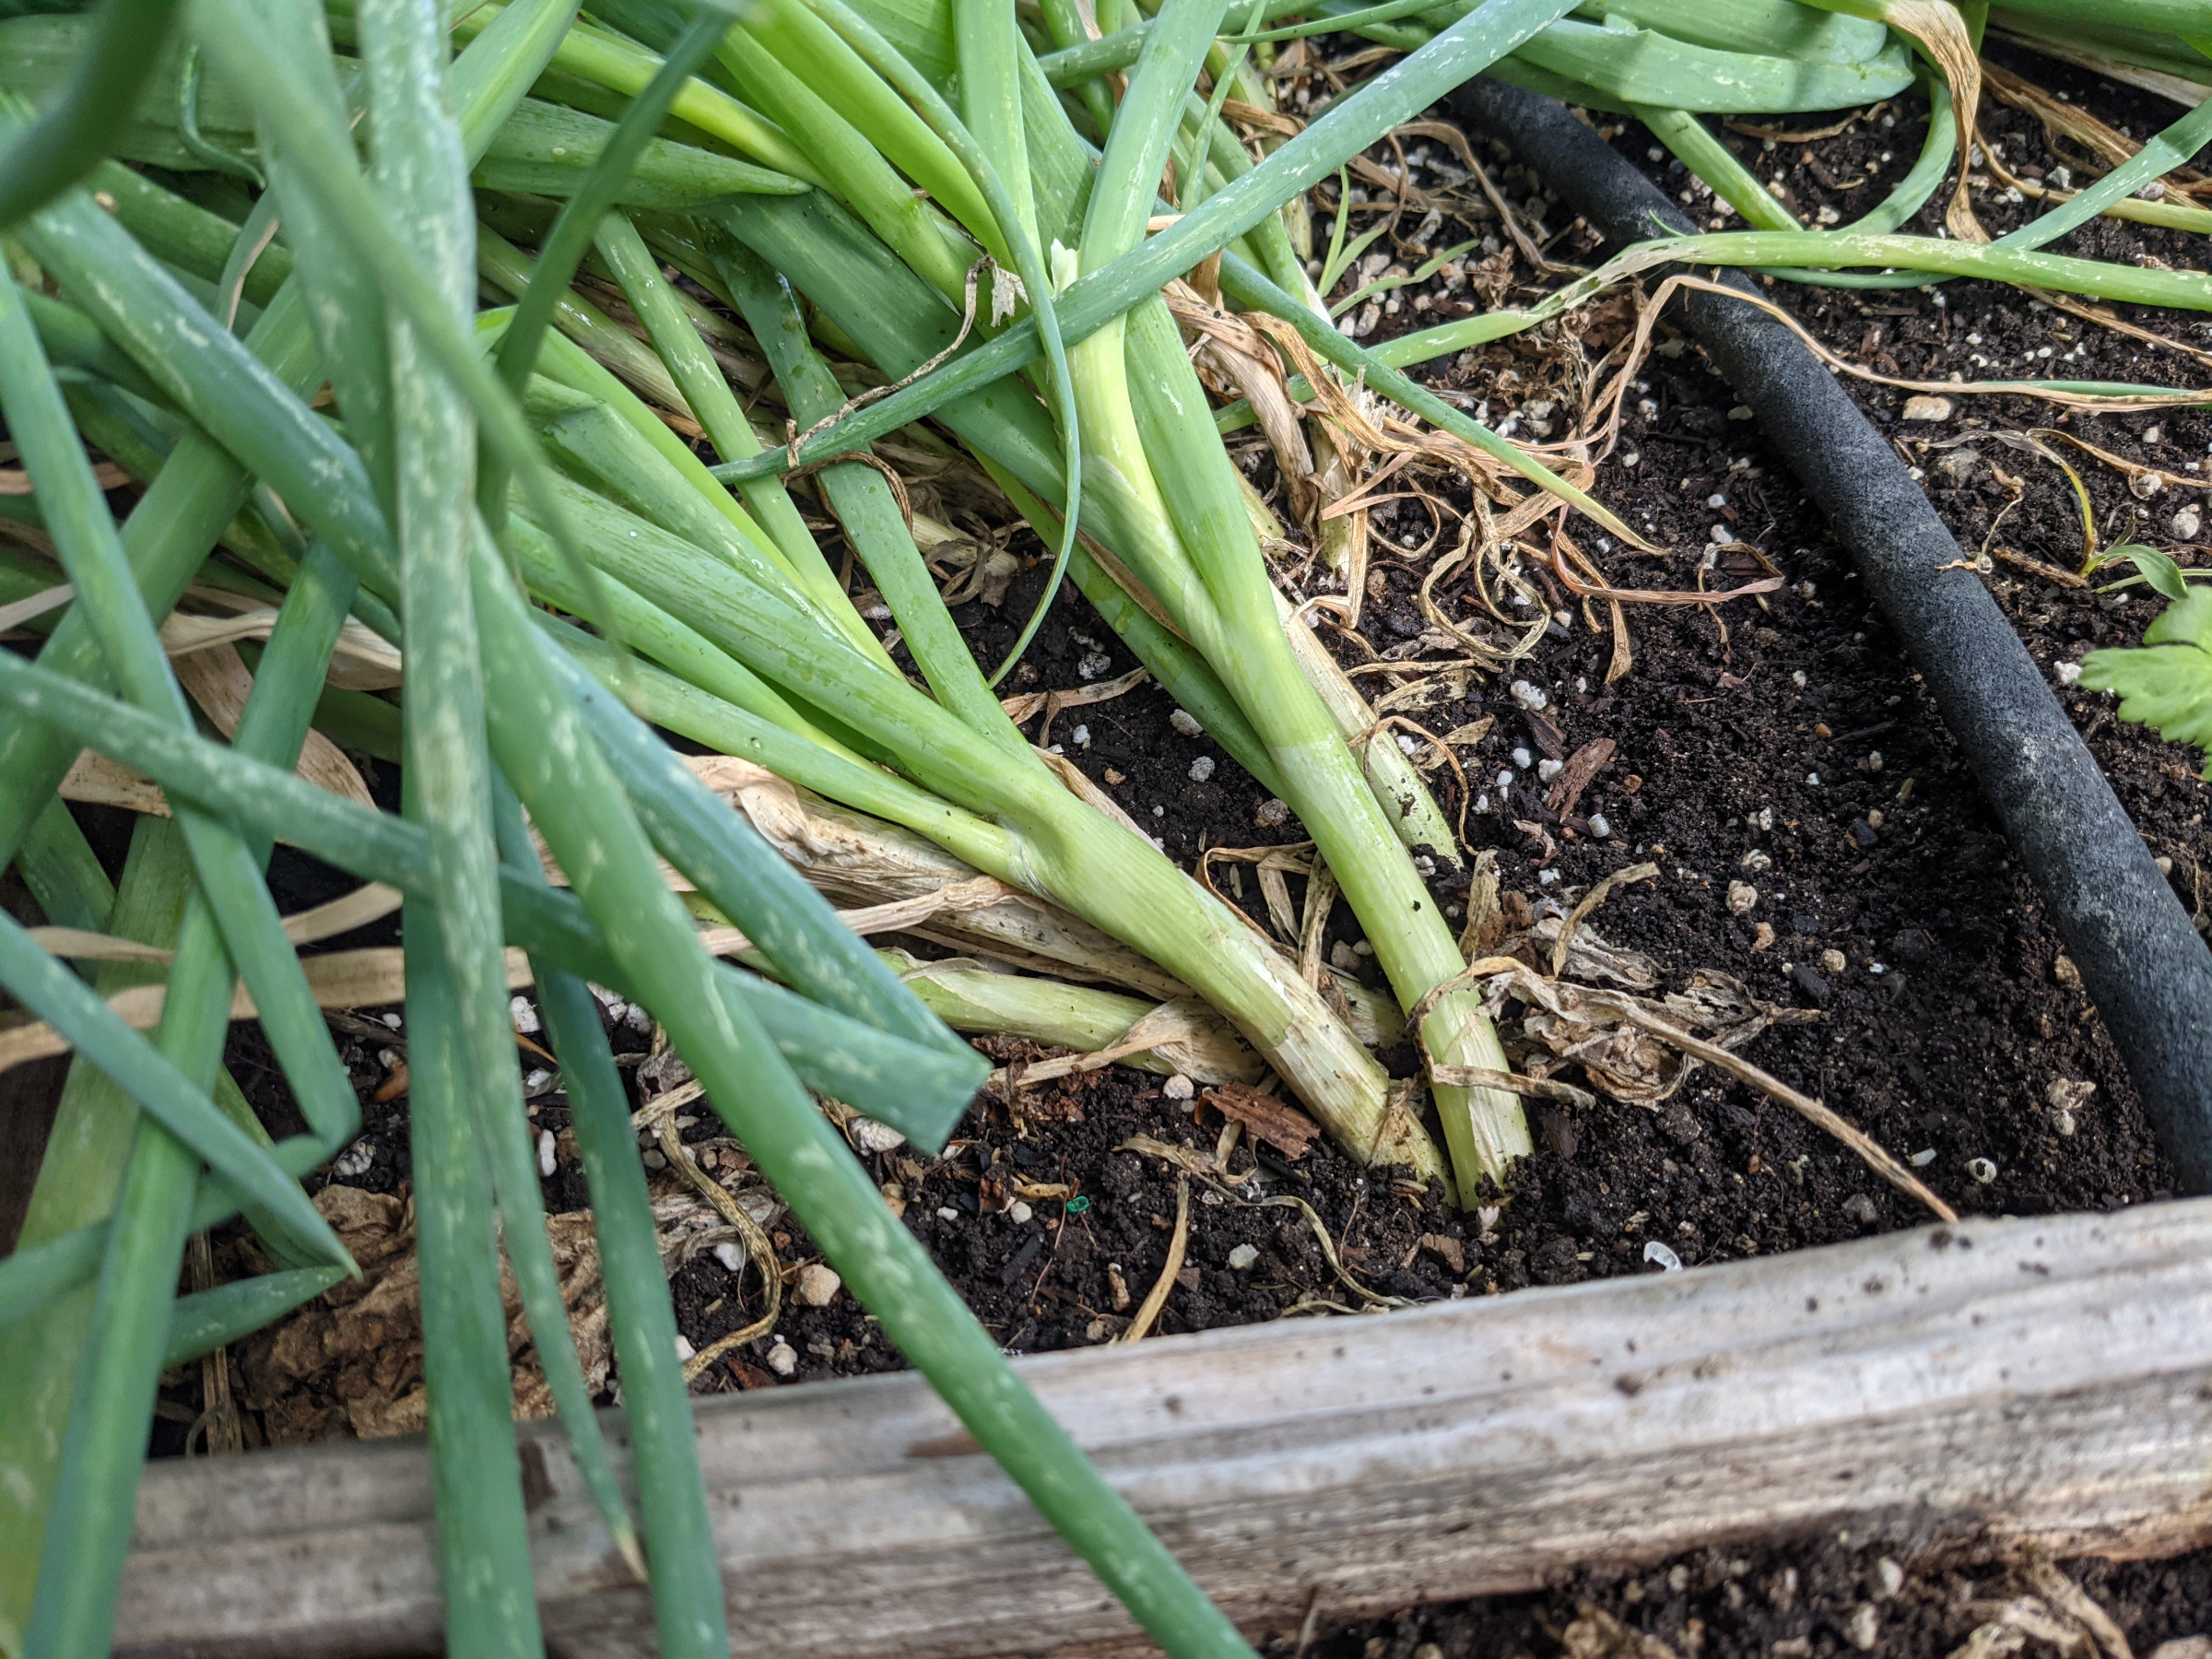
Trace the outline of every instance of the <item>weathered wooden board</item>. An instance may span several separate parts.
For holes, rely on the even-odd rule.
[[[1332,1614],[1525,1587],[1573,1562],[1636,1559],[1778,1530],[1846,1524],[1902,1538],[2137,1555],[2183,1547],[2212,1534],[2212,1199],[2089,1217],[1964,1223],[1782,1257],[1361,1318],[1303,1321],[1022,1360],[1022,1372],[1200,1578],[1250,1628],[1296,1629],[1312,1606]],[[787,1655],[974,1655],[1129,1646],[1134,1628],[917,1379],[898,1375],[703,1402],[698,1415],[735,1634],[743,1651]],[[382,1654],[429,1646],[438,1626],[427,1461],[419,1442],[341,1446],[148,1468],[116,1650],[127,1655]],[[612,1563],[556,1432],[528,1435],[540,1590],[554,1653],[613,1659],[653,1651],[646,1598]]]

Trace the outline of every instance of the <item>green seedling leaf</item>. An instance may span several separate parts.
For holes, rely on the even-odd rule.
[[[2083,658],[2081,685],[2121,695],[2121,718],[2149,726],[2169,741],[2185,743],[2212,753],[2212,588],[2188,585],[2180,597],[2148,626],[2142,647],[2105,649]],[[2203,775],[2212,779],[2212,763],[2207,763]]]
[[[1384,220],[1356,238],[1349,246],[1333,250],[1330,267],[1324,272],[1322,291],[1325,293],[1368,250],[1389,228],[1389,220]],[[1349,206],[1348,202],[1339,210],[1337,226],[1333,241],[1341,236],[1342,229],[1348,219]]]
[[[2133,563],[2138,574],[2108,583],[2098,591],[2110,591],[2146,582],[2165,599],[2179,602],[2188,597],[2189,586],[2182,570],[2171,557],[2155,548],[2139,544],[2123,543],[2109,548],[2098,558],[2093,568],[2101,568],[2108,563],[2122,561]]]

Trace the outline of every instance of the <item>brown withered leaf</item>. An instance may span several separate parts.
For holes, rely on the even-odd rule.
[[[313,1200],[363,1268],[363,1279],[341,1284],[289,1318],[247,1339],[237,1350],[241,1403],[263,1413],[265,1430],[274,1442],[312,1441],[347,1432],[370,1440],[421,1432],[428,1423],[423,1382],[419,1270],[411,1205],[406,1198],[333,1183]],[[586,1383],[595,1392],[605,1386],[613,1364],[596,1246],[587,1211],[548,1216],[546,1224]],[[550,1414],[552,1401],[521,1314],[519,1289],[502,1259],[500,1287],[507,1318],[514,1413],[524,1419]]]
[[[1600,737],[1582,746],[1566,760],[1564,768],[1553,781],[1546,801],[1547,808],[1563,818],[1571,814],[1584,790],[1610,760],[1617,747],[1613,738]]]
[[[1252,1135],[1271,1144],[1293,1160],[1302,1157],[1321,1132],[1317,1124],[1297,1107],[1245,1084],[1231,1082],[1206,1090],[1201,1099],[1229,1119],[1242,1125]]]

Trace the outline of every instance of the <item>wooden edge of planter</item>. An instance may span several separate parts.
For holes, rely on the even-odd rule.
[[[1313,1607],[1329,1616],[1527,1588],[1574,1564],[1637,1561],[1759,1535],[1841,1524],[1909,1548],[2150,1555],[2190,1547],[2212,1532],[2212,1198],[2088,1216],[1962,1223],[1759,1260],[1430,1306],[1384,1317],[1302,1320],[1021,1359],[1021,1372],[1195,1574],[1249,1630],[1295,1630]],[[782,1655],[959,1655],[1142,1649],[1133,1626],[915,1376],[900,1374],[703,1400],[696,1412],[736,1645]],[[133,1656],[382,1654],[434,1648],[439,1622],[428,1460],[421,1441],[327,1446],[147,1467],[121,1606],[115,1652]],[[612,1658],[654,1652],[649,1602],[611,1555],[557,1430],[524,1429],[540,1598],[552,1653]]]

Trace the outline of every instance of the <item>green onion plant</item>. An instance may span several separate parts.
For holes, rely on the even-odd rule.
[[[1276,1074],[1352,1154],[1490,1202],[1530,1144],[1516,1096],[1437,1085],[1433,1121],[1382,1073],[1347,1009],[1009,720],[995,693],[1068,579],[1228,755],[1298,813],[1430,1065],[1507,1068],[1417,853],[1460,862],[1449,820],[1274,586],[1253,510],[1162,290],[1181,279],[1298,336],[1304,368],[1393,400],[1634,545],[1616,517],[1404,371],[1545,320],[1661,264],[1740,265],[1798,282],[1906,287],[1968,276],[2133,303],[2212,310],[2201,271],[2122,268],[2046,249],[2100,212],[2203,229],[2202,208],[2137,197],[2212,138],[2212,101],[2015,233],[1985,242],[1954,190],[1943,237],[1903,233],[1957,168],[1975,108],[1980,15],[1912,0],[495,0],[453,18],[406,0],[104,0],[99,10],[0,21],[0,410],[35,494],[0,501],[53,555],[0,555],[0,599],[73,589],[0,665],[0,845],[52,922],[169,952],[79,972],[0,917],[0,985],[76,1052],[21,1241],[0,1265],[0,1659],[90,1659],[107,1650],[159,1375],[282,1315],[355,1269],[300,1182],[359,1132],[359,1107],[264,877],[275,838],[403,894],[413,1172],[447,1645],[474,1655],[541,1653],[512,1404],[501,1256],[610,1552],[649,1583],[662,1651],[703,1659],[732,1641],[644,1174],[592,985],[647,1006],[724,1118],[886,1332],[1157,1642],[1176,1655],[1243,1653],[1242,1640],[1019,1382],[816,1106],[826,1095],[939,1147],[988,1070],[949,1025],[1107,1048],[1156,1004],[877,953],[653,729],[745,759],[1071,912],[1146,959],[1148,994],[1188,990],[1229,1024],[1203,1051],[1217,1080]],[[1384,231],[1348,226],[1349,162],[1471,75],[1486,72],[1642,123],[1748,227],[1643,242],[1526,311],[1471,317],[1370,349],[1334,324],[1395,277],[1325,300]],[[636,1496],[592,1407],[555,1279],[508,1015],[507,948],[525,950],[574,1116],[605,1267]],[[1050,550],[1042,594],[1003,661],[975,660],[918,547],[889,439],[964,451]],[[1826,110],[1911,95],[1929,100],[1924,151],[1888,197],[1836,231],[1801,226],[1704,120]],[[2207,81],[2212,36],[2191,0],[2012,0],[1999,28],[2179,84]],[[234,738],[202,735],[156,632],[195,580],[276,609]],[[1245,146],[1229,103],[1268,105],[1273,48],[1320,32],[1353,33],[1403,54],[1292,135]],[[2143,650],[2090,661],[2136,715],[2201,742],[2202,593],[2184,588]],[[88,747],[155,779],[176,816],[141,818],[112,882],[55,792]],[[220,1065],[237,982],[244,982],[308,1132],[273,1142]],[[399,813],[337,799],[290,771],[313,724],[401,766]],[[187,1239],[241,1216],[276,1270],[179,1299]],[[398,703],[325,683],[349,618],[395,645],[406,666]],[[802,475],[892,617],[911,677],[802,512]],[[165,977],[159,1027],[133,1031],[105,999]],[[122,465],[144,491],[118,524],[86,446]],[[1334,179],[1340,211],[1316,251],[1303,198]],[[740,962],[710,956],[700,913],[745,934]]]

